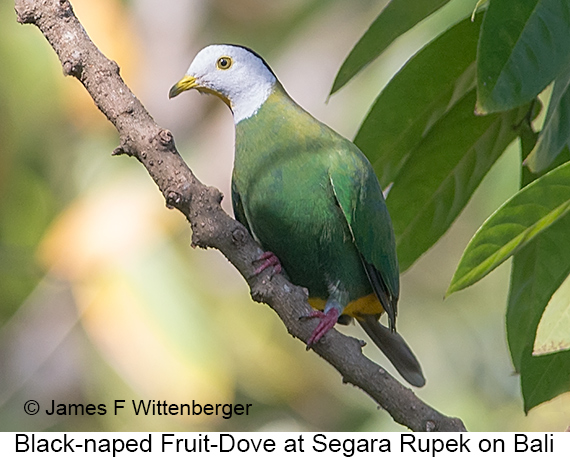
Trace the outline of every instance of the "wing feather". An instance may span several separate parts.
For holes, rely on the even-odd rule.
[[[347,222],[371,285],[387,314],[390,322],[390,328],[394,331],[397,312],[397,304],[399,296],[399,270],[396,253],[395,239],[390,218],[380,185],[369,162],[357,148],[348,142],[350,150],[339,154],[329,170],[329,174],[334,194]]]

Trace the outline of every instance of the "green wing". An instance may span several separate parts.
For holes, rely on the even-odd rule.
[[[394,330],[399,294],[399,269],[397,259],[395,241],[392,225],[385,201],[377,178],[369,162],[355,146],[347,141],[342,145],[346,147],[337,154],[329,171],[329,175],[335,196],[349,226],[356,245],[371,284],[389,317],[390,327]]]

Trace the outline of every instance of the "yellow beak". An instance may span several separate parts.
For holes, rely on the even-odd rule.
[[[187,75],[182,78],[182,79],[172,86],[169,92],[169,98],[173,98],[185,91],[198,87],[198,84],[195,77]]]
[[[191,89],[195,89],[202,93],[206,93],[216,95],[222,100],[231,108],[231,103],[229,99],[224,95],[219,92],[203,86],[198,83],[195,77],[186,75],[172,87],[169,92],[169,97],[170,99],[178,95],[183,92]]]

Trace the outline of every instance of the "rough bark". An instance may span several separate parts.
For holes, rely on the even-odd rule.
[[[56,52],[62,65],[64,74],[77,78],[84,86],[99,109],[116,128],[120,136],[120,146],[114,151],[114,155],[127,154],[141,162],[164,196],[168,207],[177,209],[186,217],[192,228],[192,241],[194,246],[219,249],[248,282],[254,300],[266,303],[278,314],[291,335],[306,343],[317,321],[299,319],[310,312],[306,291],[290,283],[281,275],[270,276],[266,273],[254,275],[254,263],[263,252],[244,227],[224,212],[220,205],[222,195],[219,190],[204,185],[196,178],[177,152],[172,135],[169,131],[158,126],[140,102],[122,80],[117,63],[106,58],[93,43],[76,17],[68,0],[15,0],[18,23],[36,25]],[[383,369],[362,354],[360,342],[333,329],[312,349],[339,371],[343,381],[359,387],[371,397],[399,423],[415,431],[466,431],[461,420],[445,416],[420,400],[413,391],[401,384]]]

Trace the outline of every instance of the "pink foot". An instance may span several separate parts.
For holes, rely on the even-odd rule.
[[[307,342],[307,348],[312,347],[314,343],[318,342],[330,329],[332,329],[337,322],[339,315],[339,311],[335,308],[330,308],[326,313],[321,311],[312,311],[306,318],[318,318],[320,319],[319,323],[315,329]]]
[[[279,274],[282,270],[282,268],[279,260],[275,254],[269,251],[265,251],[256,261],[263,261],[263,263],[254,271],[254,275],[257,275],[269,267],[273,268],[272,274]]]

